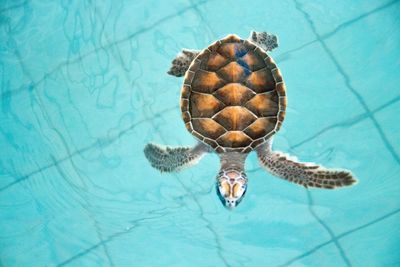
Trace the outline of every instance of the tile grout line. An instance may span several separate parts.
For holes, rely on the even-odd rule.
[[[304,144],[313,140],[317,137],[324,133],[328,132],[333,129],[335,128],[348,126],[352,126],[361,122],[368,118],[369,113],[368,112],[364,112],[364,113],[359,114],[349,119],[344,120],[340,122],[329,125],[313,135],[295,144],[290,146],[291,150],[295,149],[303,145]],[[400,95],[396,97],[395,97],[371,111],[372,114],[375,114],[383,110],[400,101]]]
[[[0,14],[14,9],[19,9],[17,8],[23,7],[28,4],[28,1],[26,1],[13,5],[11,5],[2,9],[0,9]]]
[[[324,132],[330,130],[327,128],[332,128],[340,126],[339,124],[336,124],[329,126],[321,131],[322,132],[318,133],[312,137],[308,138],[297,144],[291,147],[292,149],[297,147],[311,140],[316,136],[323,133]],[[296,49],[288,51],[284,53],[279,56],[280,57],[283,55],[289,54],[298,50],[302,49],[307,46],[318,41],[319,40],[314,40],[303,45]],[[55,70],[52,71],[44,75],[44,77],[40,80],[31,84],[31,88],[36,86],[51,75],[57,71]],[[26,178],[52,166],[54,165],[47,165],[40,169],[39,169],[28,174],[23,176],[24,177],[20,180],[25,180]],[[96,143],[93,143],[88,147],[83,148],[76,151],[71,154],[74,154],[84,152],[89,149],[90,149],[91,146],[96,146],[98,142],[94,142]],[[367,14],[371,14],[393,4],[394,3],[398,2],[397,0],[392,2],[388,4],[371,11]],[[348,25],[351,23],[347,22],[338,26],[333,32],[335,32],[339,29],[340,29],[344,28],[344,24]],[[6,189],[13,184],[13,183],[8,186],[6,186],[2,188],[0,188],[0,192]],[[365,18],[365,14],[364,14],[359,17]],[[7,92],[3,92],[2,95],[7,95]],[[67,158],[62,158],[64,159],[60,159],[61,162],[65,160]],[[332,32],[327,35],[331,36]],[[361,117],[364,114],[360,114]],[[359,118],[362,120],[365,118]]]
[[[214,238],[216,244],[215,248],[217,249],[217,254],[218,256],[224,264],[225,266],[229,266],[229,265],[226,259],[222,253],[223,250],[220,239],[217,233],[214,229],[211,222],[206,218],[204,214],[204,210],[194,193],[184,184],[177,174],[173,174],[173,175],[181,186],[185,190],[187,195],[191,196],[191,197],[196,204],[198,208],[200,213],[200,217],[206,224],[206,228],[210,231]],[[215,34],[212,29],[206,21],[203,16],[197,5],[194,4],[192,0],[189,0],[190,2],[194,7],[195,14],[196,12],[200,18],[206,25],[209,31],[213,36],[215,39]],[[161,139],[164,143],[167,143],[161,133],[159,133],[159,135]],[[151,123],[154,128],[154,125],[151,121]]]
[[[161,214],[161,215],[149,217],[141,218],[130,222],[131,225],[128,227],[123,231],[116,232],[105,239],[98,242],[89,247],[75,255],[59,263],[55,265],[60,267],[64,266],[86,255],[99,247],[109,243],[120,236],[130,233],[135,229],[141,226],[140,222],[154,219],[158,219],[166,216],[168,214]],[[148,214],[152,214],[158,210],[154,210],[150,212],[148,212]],[[165,208],[161,209],[160,210],[164,210]]]
[[[219,249],[220,245],[219,239],[215,231],[211,226],[211,223],[204,217],[203,210],[200,204],[193,194],[182,182],[178,177],[177,177],[181,184],[184,188],[192,197],[196,203],[200,210],[202,219],[207,223],[207,228],[211,231],[214,236],[217,243],[217,249],[218,247]],[[73,152],[72,155],[70,152],[69,156],[59,162],[56,162],[43,168],[38,171],[34,172],[35,173],[40,172],[44,169],[50,168],[51,166],[55,166],[57,167],[60,163],[69,158],[72,158],[72,156],[78,153]],[[225,259],[222,255],[220,251],[218,249],[218,253],[221,258],[225,264],[225,265],[229,266]],[[35,83],[31,82],[31,85],[36,86],[45,79],[48,75],[45,75],[44,79],[41,80]],[[12,184],[0,189],[0,192],[15,184],[16,183],[12,183]],[[93,147],[93,145],[90,145],[90,146],[83,149],[85,151]],[[83,56],[78,57],[78,61],[85,57],[85,55]],[[32,175],[27,175],[29,176],[25,176],[23,180],[25,180]],[[53,74],[56,70],[52,70],[49,74]],[[81,148],[81,150],[75,151],[79,153],[83,151],[82,150]],[[191,5],[196,8],[198,4]],[[94,145],[94,146],[98,145],[96,141]],[[104,240],[100,240],[103,242],[100,242],[102,245]],[[20,178],[18,182],[22,181],[21,180]],[[64,265],[63,262],[60,266]],[[6,93],[3,95],[6,95],[7,91]],[[196,11],[198,11],[197,8]],[[114,53],[113,56],[115,56]]]
[[[350,127],[357,124],[362,122],[363,121],[368,118],[368,113],[364,112],[349,119],[338,122],[330,125],[324,128],[320,131],[311,136],[306,138],[299,142],[289,147],[289,151],[292,151],[305,144],[313,140],[319,136],[325,133],[329,132],[335,128],[348,126]],[[388,107],[398,102],[400,102],[400,95],[396,97],[395,97],[372,111],[374,114],[386,109]],[[262,169],[261,167],[257,167],[247,171],[248,172],[250,173],[255,172]]]
[[[396,215],[396,214],[400,213],[400,209],[396,209],[369,222],[346,231],[336,236],[336,240],[338,240],[350,235],[358,231],[369,227],[384,220]],[[295,262],[310,255],[311,255],[322,248],[334,242],[334,238],[327,241],[322,243],[321,243],[313,248],[287,261],[283,264],[279,265],[279,267],[285,267],[289,266]]]
[[[291,53],[299,51],[313,44],[331,37],[340,31],[363,19],[367,17],[383,10],[400,1],[400,0],[394,0],[367,12],[362,14],[355,18],[353,18],[342,23],[332,30],[322,35],[321,35],[319,39],[318,38],[311,41],[307,42],[300,46],[289,50],[277,56],[276,59],[283,58]]]
[[[83,208],[87,214],[88,217],[92,220],[94,229],[100,241],[101,245],[101,246],[104,250],[105,255],[109,265],[114,266],[113,262],[109,254],[109,252],[108,248],[104,242],[104,237],[101,231],[99,223],[94,215],[88,207],[92,207],[92,205],[88,198],[84,197],[82,197],[82,199],[85,205]],[[63,170],[62,170],[60,165],[55,165],[55,167],[57,171],[64,180],[69,180],[66,178],[67,176]]]
[[[342,123],[344,123],[349,120],[347,120],[340,123],[334,124],[330,126],[327,127],[318,133],[313,136],[306,139],[295,145],[291,146],[291,149],[295,148],[311,140],[322,133],[327,131],[331,128],[339,127]],[[45,169],[49,168],[54,165],[47,165],[40,169],[39,169],[23,176],[23,177],[27,177],[35,174]],[[89,148],[97,145],[97,142],[93,143],[89,147],[85,147],[76,151],[72,153],[72,157],[73,156],[78,153],[84,152]],[[363,113],[365,114],[361,114],[354,118],[355,120],[359,117],[359,120],[363,120],[367,113]],[[5,186],[7,187],[0,188],[0,192],[7,188],[9,186]],[[377,111],[386,107],[381,107],[376,109],[376,112]],[[391,100],[393,101],[397,101],[399,97],[396,97],[398,98]],[[63,161],[67,158],[63,158],[58,161]],[[358,120],[353,123],[349,124],[352,125],[358,122]],[[47,74],[45,78],[46,78],[51,74]],[[312,43],[316,42],[316,40],[311,42]],[[305,46],[301,46],[302,49]],[[393,103],[389,103],[387,104],[391,104]],[[25,180],[24,178],[21,180]],[[100,141],[102,140],[97,140]]]
[[[311,19],[308,13],[301,9],[301,5],[297,0],[293,0],[295,3],[297,11],[298,10],[303,14],[306,20],[309,24],[313,32],[316,36],[318,41],[321,45],[325,51],[328,56],[334,64],[339,72],[342,76],[345,82],[347,88],[356,98],[367,113],[369,117],[372,121],[386,147],[392,155],[395,160],[400,164],[400,158],[397,154],[392,145],[391,145],[381,127],[372,113],[362,96],[358,93],[356,89],[352,87],[349,77],[333,54],[324,41],[320,36],[317,31],[315,27],[314,23]]]
[[[313,203],[313,199],[312,196],[308,190],[307,189],[308,204],[308,208],[310,213],[319,224],[323,226],[326,232],[330,235],[332,239],[336,240],[335,245],[341,257],[346,264],[348,266],[352,266],[341,245],[336,239],[337,239],[334,233],[329,227],[327,223],[317,216],[317,214],[313,211],[312,207]],[[309,15],[309,14],[302,10],[301,6],[298,0],[293,0],[296,9],[303,15],[305,19],[308,23],[310,28],[320,43],[323,43],[323,40],[320,40],[320,36],[319,35],[316,31],[314,24]]]
[[[376,13],[381,11],[399,2],[399,0],[393,0],[381,6],[375,8],[345,22],[339,25],[333,30],[325,34],[323,34],[318,38],[314,41],[319,41],[319,39],[326,39],[332,36],[341,30],[356,22]]]
[[[15,90],[9,90],[1,93],[0,98],[9,97],[13,95],[19,94],[26,91],[26,87],[31,91],[50,76],[56,72],[63,67],[71,64],[76,63],[98,51],[103,49],[105,50],[130,40],[135,37],[141,35],[162,24],[191,10],[198,6],[202,5],[213,0],[204,0],[192,5],[190,5],[174,13],[164,17],[149,25],[144,27],[143,28],[132,33],[123,38],[107,44],[103,46],[97,47],[83,54],[81,54],[77,57],[71,60],[68,60],[61,62],[49,72],[43,75],[43,77],[37,81],[33,81],[29,84],[27,86],[20,86],[20,88]]]
[[[144,119],[134,123],[127,128],[122,130],[114,136],[110,138],[98,138],[96,141],[89,145],[80,149],[74,151],[70,153],[66,156],[60,159],[59,159],[52,163],[42,167],[42,168],[31,172],[19,178],[12,182],[7,185],[0,188],[0,193],[19,183],[28,179],[32,176],[37,174],[45,170],[60,164],[64,162],[77,155],[87,152],[96,147],[106,147],[118,140],[125,135],[131,130],[144,123],[148,121]],[[158,114],[163,114],[168,113],[176,109],[179,106],[172,106],[174,107],[167,108],[161,111],[152,118],[155,118],[161,115]]]
[[[102,47],[101,42],[101,36],[104,35],[108,42],[108,40],[109,40],[107,35],[105,31],[104,31],[106,23],[106,20],[103,19],[91,1],[90,2],[90,6],[93,13],[99,18],[101,25],[100,37],[99,38],[100,47]],[[111,267],[115,266],[114,262],[113,262],[111,254],[109,250],[106,242],[102,242],[102,246],[104,251],[104,253]],[[110,47],[109,52],[110,50],[111,56],[115,59],[117,63],[122,63],[113,52],[113,47]],[[90,252],[90,249],[87,253],[80,255],[79,254],[72,257],[75,260],[82,257],[88,253]],[[122,64],[117,65],[121,65],[122,71],[123,73],[127,74],[126,70]],[[129,80],[127,76],[126,75],[127,84],[129,84]],[[118,51],[118,46],[115,46],[117,49]]]
[[[311,19],[310,15],[301,8],[301,4],[296,0],[294,0],[295,4],[297,10],[302,13],[307,22],[308,22],[311,29],[317,38],[318,41],[322,46],[329,57],[335,65],[339,72],[343,77],[345,81],[346,86],[353,94],[355,96],[366,112],[366,114],[372,121],[385,145],[396,161],[400,164],[400,159],[391,145],[388,140],[374,116],[369,109],[361,95],[351,86],[349,76],[345,72],[337,60],[334,56],[332,52],[318,33],[312,20]],[[335,244],[339,251],[344,261],[350,266],[352,265],[344,253],[344,251],[337,240],[339,238],[330,231],[328,231],[332,237],[331,241],[335,240]],[[312,195],[308,192],[310,198],[312,201]],[[290,262],[293,263],[298,259],[296,259]],[[390,4],[396,3],[395,1]],[[324,223],[326,226],[328,224]],[[313,253],[311,251],[310,255]]]
[[[211,226],[211,222],[207,220],[204,216],[204,213],[202,208],[196,197],[193,194],[183,183],[179,178],[180,177],[176,177],[179,181],[181,185],[185,190],[186,192],[190,194],[200,210],[201,216],[206,223],[207,223],[207,227],[211,232],[214,236],[216,241],[218,250],[218,254],[225,264],[225,265],[229,266],[222,254],[221,255],[220,248],[221,250],[219,239],[215,231]],[[81,253],[72,257],[68,260],[65,261],[58,265],[58,266],[62,266],[70,262],[85,255],[92,250],[96,248],[100,245],[104,246],[109,240],[109,238],[107,238],[107,242],[103,242],[106,240],[101,240],[98,244],[93,246],[87,251],[85,253]],[[56,166],[56,168],[59,164],[57,162],[56,164],[52,164],[52,166]],[[116,234],[118,235],[111,237],[113,238],[118,236],[121,234]],[[145,121],[149,121],[149,117],[148,119],[147,117]],[[114,53],[111,54],[115,57]],[[108,257],[110,261],[110,257],[108,256]],[[112,265],[112,262],[109,263]],[[119,62],[117,58],[117,62]]]
[[[70,151],[65,141],[63,136],[53,124],[49,115],[41,98],[38,94],[38,104],[42,114],[50,127],[50,129],[54,130],[59,137],[66,150],[68,155],[70,155]],[[102,243],[103,241],[103,236],[100,231],[99,224],[92,212],[86,207],[92,206],[89,200],[83,198],[86,206],[82,206],[83,209],[87,214],[92,221],[94,228],[95,233],[96,232],[97,236]],[[21,56],[17,47],[15,49],[15,53],[20,62],[21,68],[26,76],[33,82],[32,76],[27,68],[21,59]],[[73,188],[73,186],[69,183],[67,178],[65,174],[60,165],[55,163],[56,159],[52,156],[53,165],[64,180]],[[105,251],[106,257],[110,266],[114,266],[109,256],[107,247],[104,245],[102,245]],[[76,168],[75,164],[72,159],[72,157],[68,157],[73,167]],[[74,189],[73,190],[76,194],[80,195],[80,192]],[[83,182],[85,188],[87,187],[85,182]]]
[[[177,175],[174,175],[183,188],[192,198],[194,200],[200,211],[200,216],[206,224],[208,226],[206,226],[214,236],[216,243],[217,252],[219,256],[226,266],[230,266],[229,265],[226,260],[223,256],[220,250],[221,250],[221,246],[218,235],[212,227],[212,225],[210,221],[204,217],[204,212],[202,207],[195,196],[192,191],[187,188],[186,186],[180,179]],[[124,68],[120,58],[117,58],[117,56],[111,49],[111,53],[114,58],[119,64],[118,64],[122,69],[122,71],[126,74],[125,77],[129,85],[129,78]],[[85,254],[73,256],[72,258],[75,260],[86,254],[85,252]],[[96,13],[104,25],[104,20],[98,12],[96,12]],[[118,47],[115,48],[117,49],[116,53],[120,55],[120,53]],[[146,118],[153,126],[154,128],[154,125],[150,119]],[[161,134],[160,136],[164,141],[165,141]],[[106,38],[108,39],[107,35]]]
[[[345,80],[346,87],[349,89],[358,100],[368,115],[368,116],[372,121],[382,140],[384,144],[392,156],[399,165],[400,163],[400,158],[387,138],[385,133],[373,114],[372,115],[371,111],[363,98],[351,85],[349,76],[345,73],[343,69],[334,56],[332,52],[322,40],[321,43],[325,51],[331,59],[336,66],[339,72],[343,77]]]
[[[203,23],[205,24],[205,29],[206,27],[210,34],[211,33],[213,40],[217,38],[215,33],[210,25],[204,17],[201,11],[198,7],[199,6],[194,6],[194,10],[196,14],[197,13]],[[194,5],[193,0],[189,0],[189,2],[193,5]]]
[[[28,91],[32,91],[37,86],[64,66],[74,63],[85,57],[86,57],[100,49],[106,49],[115,45],[115,43],[110,43],[102,47],[98,47],[90,51],[84,55],[76,58],[72,60],[68,60],[64,62],[59,63],[59,65],[43,75],[43,77],[36,81],[25,86],[20,86],[20,88],[15,90],[10,90],[0,93],[1,98],[10,96],[14,94],[15,95],[27,91],[28,87]],[[374,13],[382,10],[386,8],[399,1],[400,0],[394,0],[394,1],[367,12],[354,19],[345,22],[339,25],[333,30],[323,35],[321,38],[322,39],[328,38],[335,34],[339,31],[358,21],[363,19],[368,16]],[[316,39],[305,43],[296,48],[287,51],[281,54],[276,57],[277,60],[287,55],[300,50],[314,43],[318,42],[318,39]],[[197,7],[206,3],[211,0],[201,2],[192,5],[196,12],[201,12]],[[121,43],[130,39],[133,38],[135,33],[129,35],[123,39],[116,42]],[[147,28],[147,32],[149,30],[158,25],[152,25]],[[136,32],[137,36],[145,32]],[[166,21],[174,17],[169,16],[171,17],[164,20]],[[188,10],[183,10],[183,14]],[[213,31],[210,29],[211,33]],[[177,16],[178,14],[174,14]]]
[[[222,248],[220,239],[217,233],[212,226],[212,224],[204,215],[204,210],[200,203],[194,194],[182,181],[179,177],[178,175],[173,173],[172,175],[175,177],[178,182],[186,192],[189,196],[190,195],[193,200],[198,208],[200,213],[200,218],[206,223],[206,227],[211,233],[214,237],[214,239],[216,244],[215,248],[217,249],[217,253],[219,257],[224,264],[226,266],[230,266],[227,261],[223,254],[222,255],[223,248]],[[161,133],[157,134],[160,136],[161,140],[165,143],[167,143]],[[151,122],[154,128],[156,128],[154,124]]]
[[[230,266],[226,259],[225,258],[222,253],[223,249],[221,246],[221,242],[219,237],[216,231],[213,229],[211,221],[210,221],[204,216],[204,212],[202,207],[195,196],[192,192],[192,191],[188,189],[184,183],[179,179],[178,175],[174,175],[179,182],[182,186],[192,197],[196,204],[199,208],[200,212],[200,215],[207,224],[207,227],[214,236],[215,241],[217,245],[217,247],[216,245],[218,255],[225,265],[226,266]],[[194,10],[196,10],[195,11],[206,26],[214,39],[216,38],[216,34],[215,33],[207,22],[202,13],[196,6]],[[165,144],[165,142],[164,138],[160,135],[161,138]],[[193,3],[192,0],[188,0],[192,3]]]
[[[340,244],[337,238],[332,230],[328,225],[326,222],[325,222],[318,216],[313,207],[314,205],[314,201],[310,192],[307,188],[306,191],[308,202],[308,209],[311,214],[326,231],[329,235],[337,248],[342,258],[346,264],[348,266],[352,266],[349,259],[348,258]]]
[[[396,2],[395,0],[394,2]],[[392,3],[393,3],[393,2],[392,1]],[[310,196],[311,198],[311,195]]]
[[[344,120],[326,127],[319,132],[291,146],[290,145],[290,149],[294,149],[299,147],[308,142],[314,139],[318,136],[335,128],[343,126],[351,126],[356,124],[364,120],[368,117],[368,113],[364,112],[348,120]],[[101,147],[106,146],[112,143],[116,140],[115,137],[108,140],[105,138],[99,138],[94,142],[87,146],[72,152],[69,156],[56,160],[56,165],[68,159],[77,155],[85,152],[97,146]],[[21,178],[3,187],[0,187],[0,193],[13,185],[22,181],[42,171],[52,167],[55,164],[48,164],[37,170],[21,176]],[[381,111],[392,105],[400,100],[400,96],[397,96],[379,107],[371,112],[374,113]],[[136,126],[145,122],[147,122],[144,119],[133,124],[129,127],[121,131],[118,135],[123,136],[127,131],[131,130]],[[168,108],[159,113],[161,114],[170,112],[179,107],[174,105],[174,107]],[[159,116],[159,114],[156,114],[155,117]]]

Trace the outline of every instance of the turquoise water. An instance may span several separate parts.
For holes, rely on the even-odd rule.
[[[0,266],[400,266],[400,122],[398,114],[400,110],[400,1],[332,1],[188,1],[29,1],[0,0]],[[193,145],[196,141],[186,130],[180,117],[178,102],[182,80],[166,74],[171,61],[182,48],[200,49],[232,32],[246,39],[252,29],[278,34],[280,47],[271,53],[281,70],[287,85],[289,106],[283,127],[275,137],[274,147],[294,155],[305,161],[314,161],[329,166],[351,169],[360,181],[355,187],[331,191],[306,189],[274,177],[260,168],[255,155],[251,154],[246,162],[249,184],[246,196],[237,209],[229,211],[222,206],[215,192],[214,180],[219,168],[217,155],[207,155],[197,166],[176,174],[161,174],[150,167],[141,150],[148,141],[174,145]]]

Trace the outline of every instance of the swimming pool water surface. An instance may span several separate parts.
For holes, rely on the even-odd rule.
[[[1,0],[0,8],[0,266],[335,266],[400,266],[400,121],[398,115],[400,111],[400,1],[373,0],[369,1],[316,1],[294,0],[272,1],[183,0],[169,1],[77,1]],[[208,155],[196,166],[175,174],[159,173],[150,166],[142,152],[147,142],[192,146],[196,141],[185,129],[179,108],[180,89],[183,79],[166,75],[172,60],[182,48],[201,49],[232,32],[246,39],[251,30],[272,32],[279,37],[279,47],[270,53],[281,70],[287,87],[288,107],[283,127],[275,136],[274,148],[295,155],[303,161],[317,162],[329,167],[341,167],[351,170],[359,180],[356,186],[336,190],[306,189],[273,176],[260,168],[255,153],[247,157],[246,166],[249,182],[246,197],[235,210],[229,211],[221,205],[215,191],[215,177],[219,169],[219,160],[215,154]]]

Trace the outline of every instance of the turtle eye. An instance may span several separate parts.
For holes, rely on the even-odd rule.
[[[237,183],[233,186],[233,195],[235,198],[239,197],[243,194],[244,188],[244,187]]]
[[[230,187],[228,183],[227,182],[223,182],[221,185],[222,192],[220,193],[222,194],[226,197],[228,197],[230,193]]]
[[[245,182],[246,182],[244,178],[239,178],[238,181],[240,183],[245,184]]]

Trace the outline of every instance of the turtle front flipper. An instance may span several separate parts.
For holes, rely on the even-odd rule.
[[[299,162],[294,158],[281,152],[276,152],[271,150],[271,143],[267,143],[261,146],[257,149],[257,153],[260,164],[273,174],[284,179],[304,186],[305,187],[313,187],[331,189],[338,187],[350,186],[357,181],[350,171],[344,170],[328,169],[322,166],[311,163],[303,163]]]
[[[205,145],[200,143],[194,147],[191,148],[187,147],[175,147],[163,146],[155,144],[149,143],[144,149],[144,153],[146,157],[152,166],[162,172],[175,172],[185,168],[189,167],[198,163],[205,153],[210,152],[209,147]]]
[[[251,42],[260,47],[266,51],[271,51],[276,48],[278,47],[278,39],[276,35],[265,32],[260,32],[252,31],[249,36],[247,41]]]
[[[201,51],[183,49],[181,53],[180,52],[172,62],[172,65],[167,73],[174,76],[178,77],[182,77],[188,69],[191,63],[194,59],[199,53]]]

